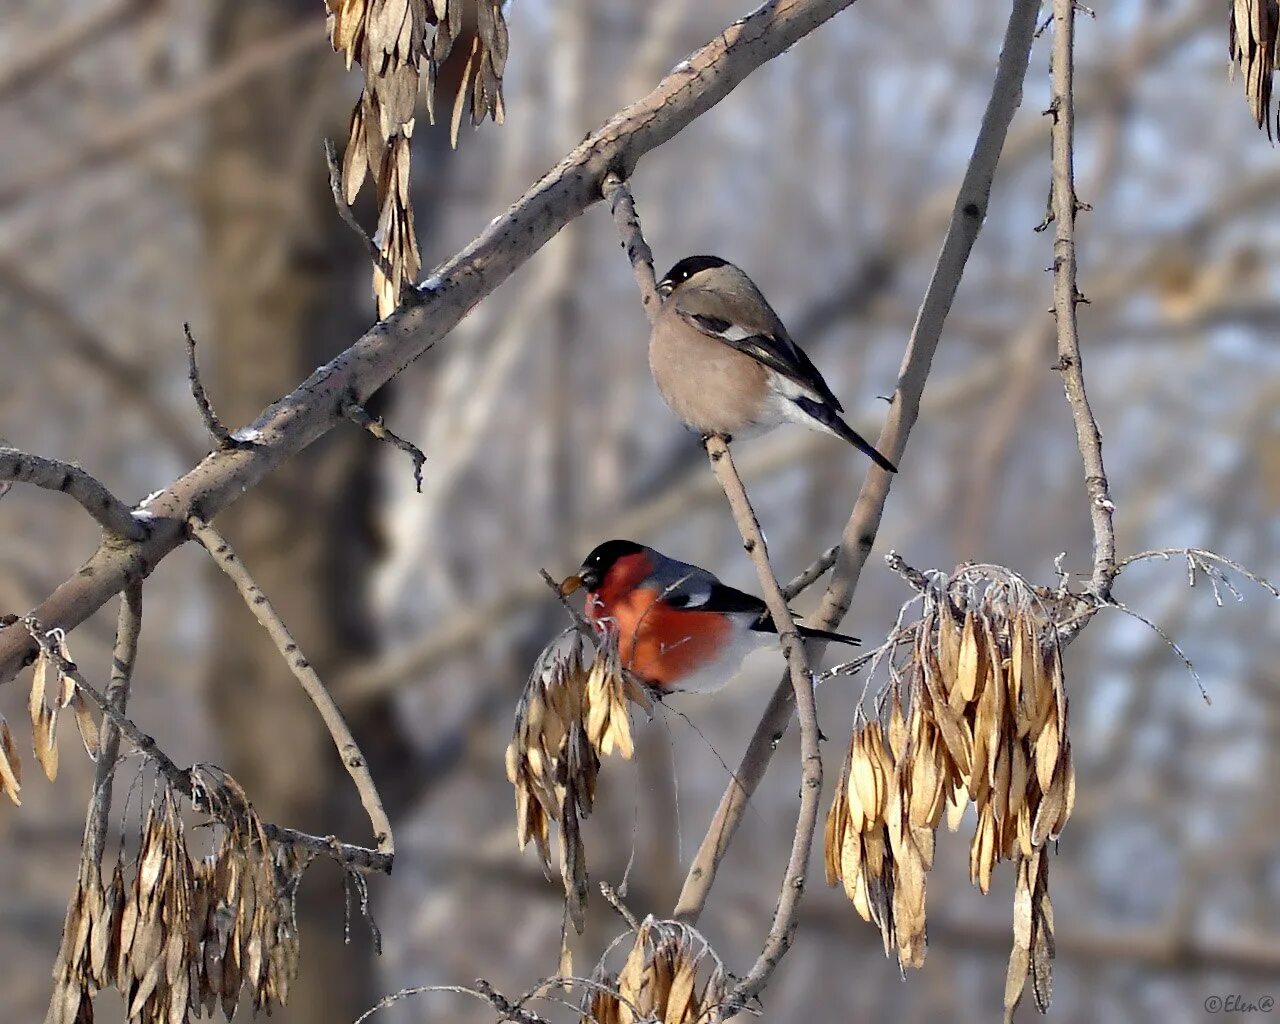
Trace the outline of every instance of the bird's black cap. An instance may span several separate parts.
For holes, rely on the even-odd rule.
[[[729,265],[728,261],[714,255],[696,255],[682,259],[673,266],[662,279],[661,283],[672,285],[678,285],[701,271],[723,267]]]
[[[643,546],[632,541],[621,539],[614,539],[600,544],[590,552],[582,562],[580,574],[584,584],[590,589],[595,589],[618,560],[628,555],[639,553],[644,550]]]

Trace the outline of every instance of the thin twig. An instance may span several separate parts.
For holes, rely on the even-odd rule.
[[[639,930],[640,924],[636,917],[624,903],[612,884],[603,880],[599,885],[600,891],[605,899],[624,920],[633,932]]]
[[[1053,310],[1056,320],[1059,360],[1056,368],[1061,372],[1067,399],[1070,403],[1089,496],[1093,535],[1093,571],[1088,585],[1091,595],[1100,602],[1107,602],[1117,570],[1113,506],[1103,458],[1100,432],[1086,393],[1081,351],[1078,337],[1076,307],[1082,299],[1076,284],[1077,259],[1074,227],[1077,212],[1082,208],[1075,194],[1073,156],[1074,133],[1073,50],[1076,0],[1053,0],[1054,37],[1051,58],[1051,103],[1047,113],[1051,116],[1052,162],[1051,208],[1055,230],[1053,265]]]
[[[386,996],[355,1020],[352,1024],[362,1024],[378,1012],[406,998],[426,993],[447,992],[466,995],[489,1004],[502,1015],[501,1021],[515,1021],[519,1024],[549,1024],[544,1018],[512,1002],[492,988],[490,984],[482,979],[476,979],[475,988],[455,985],[430,985],[409,987]]]
[[[914,589],[922,593],[928,589],[929,582],[926,576],[921,572],[908,564],[897,551],[891,550],[885,557],[886,566],[899,575]]]
[[[1266,590],[1274,597],[1280,598],[1280,589],[1264,577],[1250,570],[1241,564],[1210,550],[1198,548],[1166,548],[1141,552],[1127,557],[1118,563],[1117,571],[1121,571],[1136,562],[1160,558],[1167,561],[1173,556],[1185,557],[1191,565],[1204,571],[1205,566],[1197,563],[1218,563],[1232,570]]]
[[[33,616],[26,616],[21,620],[44,656],[52,661],[63,675],[69,677],[100,711],[137,750],[153,762],[174,789],[190,794],[190,771],[177,766],[157,745],[153,738],[142,732],[140,728],[115,707],[107,697],[86,680],[76,664],[62,654],[57,645],[50,642],[50,632]]]
[[[356,844],[345,843],[332,836],[319,836],[263,821],[262,828],[269,839],[277,844],[290,846],[332,859],[344,867],[355,871],[389,874],[393,866],[393,858],[385,852]]]
[[[415,445],[399,436],[386,427],[380,418],[373,416],[352,398],[343,404],[342,411],[345,417],[378,439],[388,443],[408,454],[414,464],[414,477],[416,489],[421,494],[422,486],[422,472],[426,459],[425,454]]]
[[[605,178],[602,185],[603,196],[609,204],[620,238],[620,243],[630,261],[641,295],[641,300],[647,317],[652,321],[661,306],[661,298],[657,290],[652,252],[644,237],[628,184],[616,173],[610,173]]]
[[[370,260],[389,282],[396,279],[389,261],[356,218],[351,208],[345,200],[342,173],[333,141],[326,138],[323,142],[331,192],[338,215],[343,222],[356,236],[361,242]],[[397,306],[403,301],[405,291],[414,292],[413,283],[406,279],[401,281],[401,293],[397,298]]]
[[[75,663],[63,655],[56,645],[49,641],[48,631],[34,616],[27,616],[20,620],[39,650],[55,664],[98,709],[105,721],[112,723],[140,754],[148,760],[164,778],[170,788],[195,802],[198,787],[193,784],[193,769],[180,767],[159,747],[154,738],[144,732],[130,719],[115,708],[104,694],[86,680]],[[333,837],[320,837],[263,822],[263,829],[269,839],[280,844],[289,845],[332,858],[345,866],[358,870],[390,873],[393,858],[384,852],[341,842]],[[201,805],[201,809],[217,813],[220,808]],[[234,826],[234,822],[226,821],[227,826]]]
[[[518,1003],[512,1001],[495,990],[489,982],[482,978],[477,978],[474,983],[476,989],[501,1015],[500,1020],[504,1021],[509,1020],[521,1024],[549,1024],[544,1018],[532,1011],[526,1009]]]
[[[78,466],[34,455],[16,448],[0,447],[0,481],[27,483],[46,489],[65,493],[74,499],[107,531],[130,540],[140,541],[148,537],[145,525],[133,516],[132,510],[106,488],[102,483]]]
[[[136,581],[122,592],[113,651],[110,678],[105,698],[119,715],[125,714],[137,653],[142,620],[142,585]],[[89,853],[90,862],[96,867],[100,864],[105,844],[106,827],[111,808],[114,775],[119,754],[120,730],[112,719],[104,717],[97,754],[94,783],[85,830],[85,847]]]
[[[875,447],[898,465],[917,417],[933,358],[960,279],[986,215],[991,185],[1011,120],[1020,105],[1040,0],[1014,0],[990,97],[954,207],[944,243],[907,345],[890,413]],[[763,776],[792,715],[792,687],[787,679],[778,685],[749,743],[733,782],[728,786],[686,877],[676,912],[679,919],[695,922],[705,905],[719,865],[742,820],[747,803]],[[879,529],[892,476],[874,467],[870,468],[843,534],[833,575],[814,621],[823,628],[836,628],[847,611]]]
[[[1212,701],[1194,665],[1180,646],[1165,630],[1148,618],[1134,611],[1121,601],[1111,597],[1103,607],[1115,609],[1133,618],[1153,631],[1181,661],[1195,683],[1206,705],[1211,705]]]
[[[805,885],[805,878],[817,821],[823,776],[812,668],[787,602],[769,562],[765,540],[725,440],[713,436],[704,443],[712,468],[723,488],[746,549],[756,567],[765,602],[780,637],[800,722],[801,736],[801,779],[800,802],[792,847],[770,930],[761,952],[747,976],[736,987],[726,1001],[732,1013],[742,1008],[761,992],[791,945],[797,924],[796,916]]]
[[[343,763],[357,790],[370,821],[377,850],[389,858],[394,857],[394,841],[390,823],[365,759],[340,711],[318,674],[296,644],[283,621],[228,543],[213,527],[193,516],[189,521],[191,533],[235,585],[253,615],[263,627],[322,718]]]
[[[820,554],[809,566],[782,587],[783,595],[788,601],[792,600],[819,580],[832,566],[835,562],[839,552],[839,545],[833,545]]]
[[[540,568],[539,573],[542,579],[557,597],[561,604],[571,617],[578,632],[588,639],[595,641],[600,637],[589,621],[579,612],[572,605],[561,591],[560,585],[545,568]]]
[[[212,407],[201,381],[196,355],[196,343],[188,322],[183,324],[188,356],[188,374],[192,395],[206,429],[215,440],[220,448],[234,447],[238,443],[228,428],[220,421]]]

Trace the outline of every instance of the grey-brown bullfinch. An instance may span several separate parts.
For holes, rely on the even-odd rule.
[[[777,630],[763,600],[723,584],[709,571],[668,557],[653,549],[628,540],[611,540],[596,547],[586,558],[577,572],[559,585],[562,596],[586,589],[585,616],[602,632],[615,632],[622,664],[661,692],[711,692],[728,682],[748,652],[776,637]],[[847,635],[799,626],[800,636],[856,645],[860,641]]]
[[[842,406],[814,365],[795,342],[752,280],[739,268],[719,257],[703,255],[683,258],[657,284],[664,301],[654,321],[649,348],[650,369],[664,400],[686,425],[704,435],[736,436],[767,430],[789,421],[840,437],[863,452],[888,473],[897,468],[841,418]]]

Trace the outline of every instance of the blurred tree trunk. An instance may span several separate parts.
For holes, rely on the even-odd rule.
[[[322,48],[221,104],[211,115],[199,191],[207,244],[211,323],[200,333],[212,399],[233,430],[358,336],[371,320],[367,264],[331,208],[320,142],[325,133],[343,138],[349,99],[341,94],[342,62]],[[378,554],[376,456],[373,440],[353,426],[323,439],[218,518],[218,523],[283,616],[309,658],[327,680],[371,653],[377,642],[367,584]],[[214,581],[214,639],[208,693],[228,767],[269,819],[358,842],[369,842],[369,828],[325,729],[281,660],[230,584]],[[345,944],[343,882],[332,865],[316,862],[303,885],[298,906],[304,956],[284,1020],[320,1024],[353,1020],[377,999],[368,930],[356,914]],[[305,18],[321,26],[322,10],[315,0],[275,0],[269,3],[215,5],[211,59],[216,64]],[[410,795],[409,749],[393,718],[390,701],[366,707],[350,722],[378,780],[392,820],[401,816]]]

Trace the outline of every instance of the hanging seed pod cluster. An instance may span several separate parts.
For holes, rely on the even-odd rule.
[[[28,708],[32,729],[34,754],[49,781],[56,780],[59,768],[59,753],[57,743],[57,729],[61,711],[71,706],[80,736],[90,757],[96,759],[98,748],[98,726],[90,710],[88,703],[71,676],[63,672],[59,658],[71,662],[62,631],[53,631],[45,636],[32,673],[32,682],[28,700]],[[21,762],[7,721],[0,717],[0,787],[15,804],[20,804]]]
[[[1034,589],[1006,570],[972,567],[925,587],[921,620],[899,629],[883,650],[890,680],[878,703],[885,720],[857,721],[826,823],[825,856],[828,884],[841,884],[860,915],[880,928],[886,952],[895,951],[902,966],[921,966],[925,953],[925,880],[933,862],[936,831],[945,813],[950,830],[958,829],[969,802],[975,807],[976,821],[970,845],[970,876],[983,894],[988,891],[994,866],[1003,859],[1018,862],[1020,896],[1015,908],[1015,956],[1010,965],[1010,988],[1019,969],[1018,995],[1030,970],[1047,1004],[1048,959],[1052,948],[1052,913],[1049,904],[1045,844],[1060,834],[1073,809],[1075,787],[1058,628]]]
[[[509,32],[504,18],[502,0],[427,0],[426,21],[435,28],[428,67],[427,106],[430,119],[435,124],[435,98],[438,86],[444,84],[444,66],[451,56],[462,63],[461,75],[450,76],[450,87],[455,77],[457,81],[450,124],[451,142],[456,148],[459,129],[463,115],[467,113],[473,127],[479,126],[488,116],[498,125],[503,124],[505,113],[502,92],[502,78],[509,50]]]
[[[1257,126],[1266,130],[1268,138],[1272,138],[1271,115],[1272,77],[1275,65],[1277,36],[1280,31],[1280,14],[1273,0],[1233,0],[1230,6],[1229,23],[1229,47],[1230,67],[1233,75],[1237,65],[1241,69],[1247,101]]]
[[[329,34],[334,50],[343,55],[348,69],[354,61],[364,69],[364,90],[352,113],[342,164],[343,200],[353,204],[367,175],[375,181],[379,214],[375,240],[392,274],[389,279],[378,266],[373,271],[373,286],[381,318],[394,311],[403,283],[414,281],[422,265],[409,195],[410,151],[415,106],[425,59],[428,116],[434,124],[437,85],[454,89],[451,137],[455,146],[463,112],[469,108],[473,126],[489,115],[499,124],[503,120],[502,77],[508,52],[508,33],[500,0],[326,0]],[[462,62],[457,74],[441,75],[446,63]]]
[[[94,994],[114,986],[124,998],[128,1021],[140,1024],[176,1024],[221,1011],[229,1022],[243,997],[259,1012],[284,1005],[297,970],[299,943],[291,899],[306,865],[290,847],[272,847],[242,790],[229,776],[207,774],[198,784],[202,807],[237,825],[216,828],[213,853],[197,859],[190,858],[182,816],[183,798],[161,784],[140,826],[136,855],[126,859],[123,844],[110,878],[105,878],[85,850],[77,887],[69,903],[46,1024],[92,1024]]]
[[[722,963],[699,932],[679,922],[656,920],[650,916],[640,925],[624,965],[616,975],[605,968],[607,959],[620,943],[616,943],[605,954],[592,977],[592,984],[583,1000],[581,1024],[637,1024],[642,1021],[656,1021],[665,1024],[689,1024],[710,1021],[725,998],[727,977]]]
[[[541,654],[527,682],[516,713],[512,739],[506,751],[507,777],[515,789],[517,839],[522,850],[533,840],[546,870],[550,874],[549,822],[555,821],[560,827],[560,869],[569,916],[578,932],[582,931],[587,895],[586,859],[579,825],[592,811],[601,757],[616,753],[628,759],[634,754],[628,704],[633,702],[648,712],[653,707],[644,689],[622,670],[615,643],[604,638],[588,664],[582,636],[574,629],[558,636]]]

